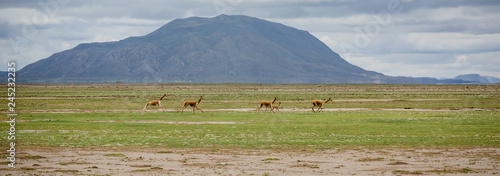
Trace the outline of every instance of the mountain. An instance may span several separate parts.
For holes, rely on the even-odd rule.
[[[415,79],[418,80],[419,84],[473,84],[473,83],[469,81],[465,81],[461,79],[440,79],[428,77],[417,77],[413,79]]]
[[[147,35],[138,37],[130,37],[116,42],[85,43],[68,50],[57,53],[31,64],[20,70],[18,78],[21,82],[58,83],[98,83],[102,82],[153,83],[189,82],[198,83],[405,83],[419,83],[416,79],[401,77],[390,77],[372,71],[368,71],[347,62],[323,43],[308,32],[280,24],[252,17],[237,15],[221,15],[213,18],[192,17],[174,20]]]
[[[495,77],[487,76],[482,76],[478,74],[467,74],[463,75],[460,75],[453,78],[454,79],[460,79],[466,81],[468,81],[475,84],[487,84],[496,83],[500,83],[500,79]]]
[[[489,81],[487,82],[491,84],[496,84],[500,83],[500,78],[495,77],[491,76],[483,76],[483,78],[484,78]]]

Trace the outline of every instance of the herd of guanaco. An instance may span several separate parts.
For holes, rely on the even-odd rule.
[[[274,109],[275,110],[281,113],[279,110],[281,103],[279,100],[277,105],[274,103],[278,100],[275,96],[273,102],[267,101],[260,101],[259,103],[259,107],[254,111],[257,112],[263,107],[265,107],[266,112],[268,107],[269,108],[271,112],[275,113]],[[195,114],[195,109],[197,109],[203,112],[202,110],[198,108],[198,106],[203,99],[204,99],[202,95],[198,101],[186,101],[184,98],[184,105],[177,112],[181,111],[182,114],[184,110],[187,106],[191,106],[193,109],[193,114]],[[312,100],[312,111],[315,113],[321,112],[320,111],[325,108],[322,108],[322,105],[328,103],[329,101],[333,101],[330,96],[329,100],[324,101],[320,100]],[[146,103],[145,107],[143,108],[142,113],[143,114],[146,109],[150,106],[159,106],[160,109],[162,109],[161,100],[167,96],[165,93],[160,99],[151,101]],[[319,108],[315,111],[314,107],[318,107]]]

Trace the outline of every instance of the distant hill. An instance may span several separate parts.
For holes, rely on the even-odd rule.
[[[489,81],[487,82],[490,83],[499,84],[500,82],[500,78],[495,77],[491,76],[483,76],[483,78],[484,78]]]
[[[138,37],[131,37],[115,42],[89,43],[81,44],[72,49],[53,54],[49,57],[31,64],[19,71],[19,80],[23,82],[86,83],[119,82],[132,83],[164,83],[181,82],[204,83],[390,83],[419,84],[419,80],[403,77],[391,77],[372,71],[368,71],[347,62],[323,43],[308,32],[280,24],[252,17],[220,15],[212,18],[206,18],[194,17],[174,20],[147,35]]]
[[[471,82],[471,83],[480,84],[481,84],[500,83],[500,79],[495,77],[487,76],[482,76],[478,74],[466,74],[464,75],[460,75],[456,77],[452,78],[454,79],[458,79]]]

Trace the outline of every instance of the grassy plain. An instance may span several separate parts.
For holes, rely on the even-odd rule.
[[[136,84],[18,84],[16,88],[16,110],[18,114],[16,126],[18,146],[68,147],[112,147],[135,148],[139,147],[158,148],[240,148],[317,150],[338,148],[421,147],[498,147],[500,143],[500,86],[496,85],[270,85],[248,84],[154,84],[150,85]],[[271,100],[275,97],[282,102],[283,113],[253,112],[261,100]],[[175,112],[183,105],[183,100],[197,100],[201,96],[205,97],[199,106],[205,112],[193,114],[188,107],[184,113]],[[331,96],[334,101],[323,106],[326,109],[319,113],[312,113],[310,101],[314,99],[327,99]],[[165,93],[169,96],[162,101],[165,112],[153,106],[141,115],[141,111],[147,101],[155,100]],[[3,135],[0,143],[1,147],[8,146],[7,135]],[[9,123],[1,123],[0,128],[5,132]],[[6,89],[0,91],[3,96],[7,94]],[[0,110],[7,113],[7,105]],[[8,117],[2,116],[1,121],[7,121]],[[6,97],[1,100],[6,105],[7,101]]]

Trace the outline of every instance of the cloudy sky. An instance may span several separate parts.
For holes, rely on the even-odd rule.
[[[42,0],[34,1],[0,0],[0,60],[4,63],[15,59],[18,69],[38,60],[48,57],[54,53],[73,48],[80,43],[114,41],[133,36],[142,36],[151,32],[174,19],[194,16],[205,17],[213,17],[221,14],[253,16],[308,31],[322,41],[349,62],[360,67],[392,76],[403,76],[448,78],[463,74],[476,73],[486,76],[500,77],[500,1],[466,0],[386,0],[368,1],[346,0],[187,0],[180,1],[150,0],[139,1],[125,0],[82,0],[78,1],[60,0]],[[8,70],[6,64],[0,70]]]

